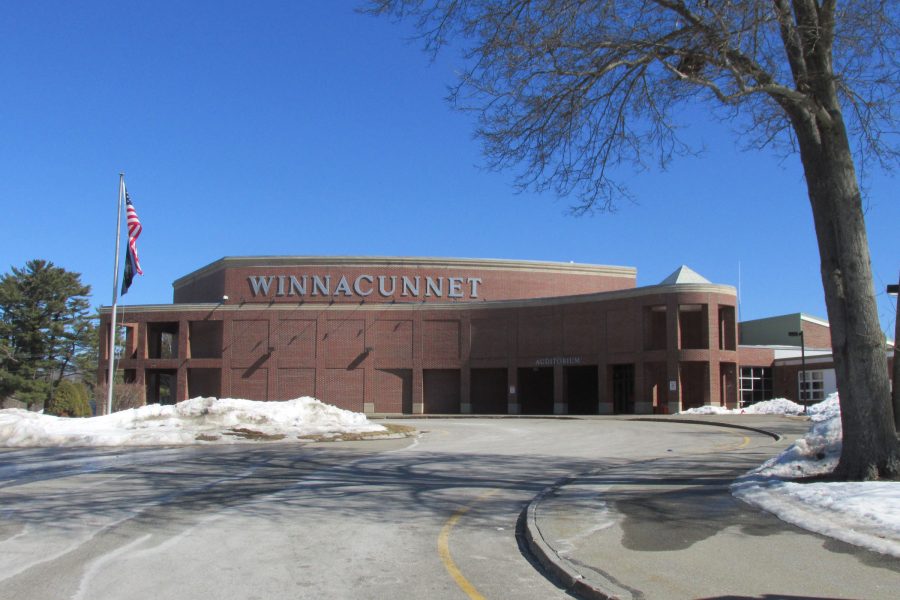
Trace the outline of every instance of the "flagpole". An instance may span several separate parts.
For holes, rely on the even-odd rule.
[[[120,245],[121,227],[121,215],[123,200],[125,194],[124,173],[120,173],[120,177],[117,207],[117,217],[113,290],[113,297],[110,324],[110,332],[108,349],[109,357],[108,380],[108,393],[106,414],[112,414],[112,404],[115,369],[115,348],[116,326],[116,314],[118,294],[118,280]]]

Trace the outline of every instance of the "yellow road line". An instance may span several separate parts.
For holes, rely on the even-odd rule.
[[[713,447],[713,451],[720,452],[727,452],[734,451],[742,449],[746,447],[750,444],[751,438],[748,436],[742,434],[742,441],[739,445],[735,446],[728,444],[721,444]]]
[[[485,600],[484,596],[482,596],[472,584],[467,580],[451,557],[449,546],[449,542],[450,532],[462,516],[466,514],[475,504],[483,500],[496,493],[499,490],[494,489],[483,494],[470,504],[457,510],[446,522],[441,530],[438,539],[438,553],[445,568],[454,580],[460,589],[472,600]]]

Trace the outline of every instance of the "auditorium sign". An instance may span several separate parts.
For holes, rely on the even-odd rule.
[[[353,277],[343,275],[339,277],[325,276],[253,275],[246,277],[253,297],[336,297],[340,296],[364,298],[376,294],[381,297],[438,298],[477,298],[482,279],[474,277],[447,277],[380,275],[379,276],[364,274]]]

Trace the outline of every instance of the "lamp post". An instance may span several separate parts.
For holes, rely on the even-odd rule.
[[[807,402],[804,396],[804,391],[806,388],[806,378],[805,351],[804,331],[803,333],[802,327],[799,331],[791,331],[787,334],[792,337],[799,337],[801,345],[801,382],[799,388],[799,400],[803,406],[804,414],[807,414]]]
[[[900,344],[900,300],[897,303],[897,315],[895,321],[895,329],[892,378],[893,384],[892,401],[894,416],[895,431],[900,433],[900,355],[898,355],[898,344]],[[886,290],[888,294],[897,297],[900,290],[900,283],[888,285]]]

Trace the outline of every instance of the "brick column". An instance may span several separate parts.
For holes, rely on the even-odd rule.
[[[679,361],[680,357],[680,341],[677,297],[668,296],[666,306],[667,338],[666,351],[667,377],[665,394],[668,401],[668,411],[670,415],[681,411],[681,389]],[[675,384],[675,390],[671,389],[673,380]]]
[[[706,387],[707,385],[706,395],[704,399],[706,404],[716,406],[720,405],[721,399],[720,387],[721,383],[720,370],[720,365],[718,360],[711,360],[707,364],[707,370]]]
[[[517,367],[513,365],[507,367],[508,374],[507,375],[507,391],[511,390],[515,390],[515,393],[508,393],[508,414],[521,414],[521,407],[518,398]]]
[[[460,402],[460,413],[465,414],[472,414],[471,391],[471,369],[470,365],[471,347],[471,316],[468,311],[463,311],[459,318],[460,330],[460,357],[461,361]]]
[[[612,396],[610,392],[609,372],[609,366],[604,358],[599,361],[597,372],[598,390],[598,414],[603,415],[610,415],[614,413],[614,406]]]
[[[460,384],[460,414],[472,414],[471,393],[471,369],[467,362],[462,364],[460,371],[460,375],[461,379]]]
[[[364,328],[364,348],[365,358],[357,368],[362,369],[364,374],[363,410],[365,414],[374,414],[376,410],[374,363],[373,353],[379,351],[375,347],[374,332],[375,317],[373,313],[370,311],[365,313]],[[373,348],[373,352],[365,352],[369,348]]]
[[[176,402],[180,402],[189,399],[188,380],[187,376],[189,349],[189,321],[183,319],[179,321],[177,358],[179,359],[176,380],[176,391],[175,398]]]
[[[554,403],[554,413],[559,415],[568,414],[568,404],[564,396],[564,367],[561,365],[554,365],[553,369],[554,387],[553,395]]]
[[[423,324],[421,313],[417,312],[413,318],[413,357],[412,414],[424,414],[424,394],[423,371],[423,343],[422,336]]]

